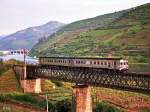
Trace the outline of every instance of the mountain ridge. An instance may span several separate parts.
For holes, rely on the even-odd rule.
[[[30,49],[37,43],[39,39],[43,37],[47,37],[54,33],[61,27],[65,24],[63,23],[62,23],[55,21],[51,21],[47,23],[39,26],[31,27],[27,28],[23,30],[18,31],[14,33],[0,39],[0,49],[3,50],[17,49],[21,48],[25,48]]]

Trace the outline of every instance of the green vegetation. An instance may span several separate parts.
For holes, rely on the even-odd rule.
[[[67,100],[63,100],[56,103],[56,108],[57,112],[71,112],[71,101]]]
[[[59,34],[63,32],[69,31],[73,31],[83,29],[90,29],[100,27],[98,28],[103,27],[107,27],[110,23],[116,19],[121,17],[124,13],[128,12],[128,10],[123,10],[125,11],[121,11],[112,13],[99,16],[92,18],[87,19],[78,21],[76,22],[74,22],[70,24],[65,26],[57,32]]]
[[[38,97],[27,94],[19,93],[12,93],[8,94],[1,94],[0,97],[0,102],[10,101],[12,101],[10,100],[15,101],[20,103],[29,104],[36,107],[40,107],[44,109],[46,109],[46,101],[43,99],[39,99]],[[50,110],[48,111],[53,112],[54,112],[53,109],[54,111],[54,107],[49,101],[49,104]]]
[[[150,107],[148,108],[143,108],[139,111],[142,112],[150,112]]]
[[[43,109],[46,109],[47,103],[46,105],[46,100],[43,98],[38,97],[40,96],[30,94],[18,93],[10,93],[6,94],[0,94],[0,102],[5,102],[9,101],[7,102],[11,101],[25,104],[31,105],[31,106]],[[62,112],[70,112],[71,110],[71,104],[70,100],[66,99],[60,99],[62,100],[58,100],[54,102],[50,100],[49,101],[49,112],[55,112],[53,111]],[[55,95],[54,93],[53,95]]]
[[[5,68],[0,68],[0,75],[7,71]]]
[[[96,107],[95,112],[122,112],[120,110],[112,106],[111,106],[105,102],[101,102],[97,104]]]

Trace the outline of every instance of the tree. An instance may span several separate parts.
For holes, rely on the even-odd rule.
[[[71,112],[71,102],[67,99],[65,100],[63,100],[56,103],[56,108],[57,112]]]

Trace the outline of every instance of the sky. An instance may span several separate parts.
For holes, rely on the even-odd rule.
[[[65,23],[70,23],[79,20],[94,17],[100,15],[117,11],[141,5],[141,4],[150,3],[150,0],[0,0],[0,35],[7,35],[15,32],[32,26],[36,26],[44,24],[50,21],[57,21]]]

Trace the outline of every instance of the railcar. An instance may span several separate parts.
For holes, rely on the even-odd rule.
[[[79,57],[81,58],[73,57],[40,57],[39,60],[39,64],[42,66],[47,65],[62,66],[77,67],[87,67],[94,68],[109,69],[124,71],[124,70],[128,70],[128,61],[121,58],[93,58]]]

